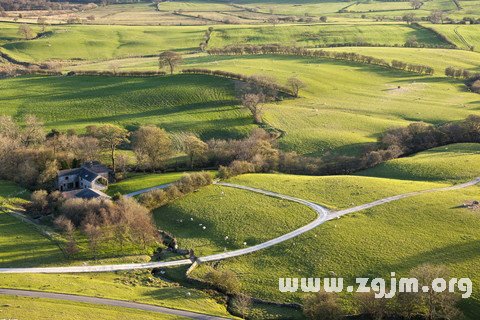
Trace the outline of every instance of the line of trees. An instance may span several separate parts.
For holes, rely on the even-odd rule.
[[[458,78],[468,79],[474,77],[480,77],[480,74],[476,74],[468,70],[460,68],[455,68],[450,66],[445,69],[445,75],[449,77]]]
[[[454,143],[480,143],[480,117],[473,115],[462,121],[448,123],[438,126],[429,125],[422,123],[413,123],[406,127],[391,129],[381,135],[376,144],[368,146],[360,156],[336,156],[326,155],[321,158],[305,157],[292,152],[283,152],[276,147],[276,141],[274,137],[261,129],[256,130],[247,138],[239,140],[220,140],[214,139],[207,142],[209,146],[209,158],[212,164],[219,167],[219,177],[226,178],[244,173],[263,172],[270,172],[275,171],[294,174],[327,175],[349,174],[373,167],[385,161],[409,155],[432,148]]]
[[[286,46],[275,44],[267,44],[265,45],[233,45],[222,48],[216,48],[208,50],[208,53],[214,55],[239,55],[262,54],[274,54],[291,55],[312,57],[319,58],[327,58],[339,60],[343,60],[356,62],[364,64],[376,65],[384,67],[398,69],[421,74],[434,75],[434,69],[428,66],[405,63],[394,59],[394,62],[390,63],[383,59],[351,52],[342,52],[319,50],[310,50],[303,48],[292,46]]]

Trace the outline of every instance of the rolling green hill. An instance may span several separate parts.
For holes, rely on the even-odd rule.
[[[78,76],[74,77],[24,77],[2,80],[0,86],[2,93],[1,102],[5,106],[2,113],[20,118],[26,114],[34,114],[41,118],[49,128],[83,130],[86,125],[104,123],[115,123],[132,128],[142,124],[152,124],[159,125],[171,132],[195,132],[205,138],[218,137],[241,137],[255,127],[248,113],[238,107],[234,94],[234,85],[232,81],[206,76],[193,76],[177,75],[172,77],[125,78],[117,77]]]
[[[480,144],[454,144],[425,151],[413,156],[389,161],[374,168],[365,171],[361,173],[363,175],[396,179],[432,181],[465,181],[480,176]]]

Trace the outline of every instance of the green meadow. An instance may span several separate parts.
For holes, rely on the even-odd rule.
[[[156,124],[171,132],[195,132],[204,138],[219,137],[242,137],[254,127],[248,113],[238,107],[234,94],[234,85],[232,81],[206,76],[194,76],[176,75],[166,77],[128,78],[87,76],[65,77],[24,77],[2,80],[0,86],[2,93],[0,100],[4,106],[3,113],[21,119],[26,114],[34,114],[43,120],[48,128],[83,130],[86,125],[105,123],[116,123],[131,129],[143,124]]]
[[[21,39],[17,32],[19,24],[0,23],[0,50],[5,53],[20,61],[39,62],[50,60],[103,60],[121,57],[155,55],[164,50],[172,50],[186,52],[197,50],[208,26],[129,26],[85,25],[81,26],[71,25],[57,25],[48,27],[46,35],[37,39],[27,40]],[[428,45],[440,45],[445,44],[442,39],[430,30],[420,27],[415,27],[404,24],[393,24],[389,23],[376,25],[358,24],[340,24],[286,25],[271,26],[259,25],[213,25],[214,30],[209,45],[213,47],[222,47],[228,45],[242,43],[258,44],[271,43],[278,43],[312,47],[350,43],[364,42],[388,46],[403,45],[409,37],[415,36],[419,42]],[[39,32],[38,28],[34,27],[34,31]]]
[[[214,185],[203,188],[199,191],[188,195],[180,200],[154,211],[154,216],[158,227],[175,235],[179,241],[179,248],[192,248],[197,256],[237,249],[261,243],[281,235],[302,226],[315,219],[315,213],[309,209],[301,205],[283,200],[268,198],[259,194]]]
[[[473,47],[473,50],[479,52],[480,50],[480,25],[439,25],[441,24],[436,25],[432,24],[428,26],[440,33],[444,35],[452,42],[458,47],[465,50],[471,50]]]
[[[328,222],[301,236],[257,253],[221,262],[220,268],[233,270],[240,278],[244,288],[249,294],[271,300],[290,301],[300,301],[302,294],[286,294],[278,291],[278,277],[329,277],[333,271],[336,276],[345,278],[345,285],[353,284],[356,277],[379,277],[389,278],[391,272],[396,272],[397,276],[407,275],[409,270],[424,263],[447,265],[452,277],[468,277],[472,279],[474,291],[473,299],[463,304],[462,309],[473,320],[480,309],[480,292],[478,288],[480,281],[480,266],[477,252],[480,221],[477,213],[459,207],[464,201],[478,198],[479,188],[473,187],[464,190],[423,195],[384,205]]]
[[[101,305],[72,302],[68,301],[14,296],[0,296],[0,305],[2,305],[0,312],[0,316],[12,319],[16,318],[20,319],[22,318],[44,320],[61,320],[65,319],[78,320],[86,320],[91,319],[93,313],[98,319],[111,320],[117,320],[121,318],[127,318],[133,320],[150,320],[154,319],[165,320],[188,319],[181,317],[173,316],[151,312],[141,311],[126,308],[112,307],[108,307]]]
[[[363,175],[396,179],[431,181],[467,181],[480,176],[480,144],[455,144],[432,149],[409,157],[392,160],[379,165],[374,168],[362,172]]]
[[[179,172],[174,172],[170,173],[161,174],[141,173],[132,173],[128,175],[127,179],[115,183],[109,186],[108,191],[108,195],[113,195],[117,193],[125,194],[160,185],[165,184],[171,183],[178,180],[182,177],[183,173]]]

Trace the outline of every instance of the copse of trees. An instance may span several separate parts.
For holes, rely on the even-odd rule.
[[[28,212],[36,218],[49,217],[54,220],[54,224],[63,232],[67,239],[66,248],[67,253],[72,255],[78,252],[77,241],[77,233],[83,234],[87,238],[90,251],[94,258],[98,257],[100,247],[114,247],[122,253],[127,246],[136,250],[143,251],[158,242],[159,236],[149,210],[142,206],[134,199],[121,197],[114,201],[107,199],[65,199],[59,191],[48,194],[45,190],[34,191],[31,197],[31,202],[28,206]]]
[[[421,74],[434,75],[434,69],[428,66],[405,63],[397,64],[399,61],[395,60],[395,63],[390,64],[386,60],[370,56],[363,55],[352,52],[342,52],[319,50],[310,50],[303,48],[292,46],[286,46],[275,44],[267,44],[265,45],[233,45],[222,48],[216,48],[208,50],[208,53],[214,55],[228,55],[275,54],[303,56],[318,58],[324,58],[349,61],[365,64],[375,65],[384,67],[397,69]],[[189,71],[193,69],[185,69]]]

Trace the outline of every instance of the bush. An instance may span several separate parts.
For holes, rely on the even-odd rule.
[[[240,293],[240,286],[241,288],[240,282],[236,274],[229,270],[220,271],[220,270],[213,269],[205,275],[205,280],[215,287],[219,289],[228,294],[232,294],[232,295]]]
[[[480,93],[480,80],[476,80],[471,86],[471,90],[476,93]]]

